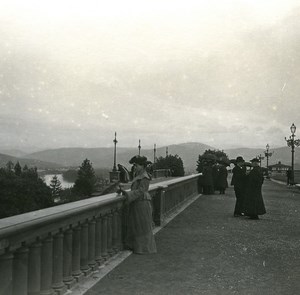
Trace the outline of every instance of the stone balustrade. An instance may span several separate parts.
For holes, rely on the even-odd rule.
[[[81,282],[106,261],[110,257],[122,250],[124,218],[123,205],[124,197],[114,194],[108,194],[62,205],[6,218],[0,220],[0,295],[34,295],[41,294],[45,295],[64,294],[70,289]],[[197,181],[198,175],[192,175],[150,185],[149,191],[153,198],[153,220],[156,225],[163,225],[165,218],[187,200],[198,194],[197,187]]]
[[[170,169],[157,169],[153,171],[153,178],[167,177],[171,176],[171,172]]]

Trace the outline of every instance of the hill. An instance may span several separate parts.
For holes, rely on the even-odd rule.
[[[113,163],[114,147],[105,148],[99,147],[101,148],[65,148],[46,150],[26,155],[26,159],[34,159],[55,164],[58,163],[66,167],[76,167],[80,166],[85,158],[88,158],[92,163],[95,168],[105,168],[112,169]],[[168,153],[173,155],[177,154],[182,158],[186,172],[191,173],[195,172],[197,162],[199,154],[203,154],[205,150],[210,149],[214,150],[216,148],[200,143],[193,142],[189,143],[176,144],[168,146]],[[255,148],[237,148],[224,150],[231,160],[240,155],[247,161],[260,154],[264,157],[264,150]],[[269,158],[269,164],[274,164],[280,161],[284,164],[291,164],[291,151],[289,147],[280,147],[282,148],[271,149],[270,151],[275,153]],[[117,163],[124,165],[126,167],[130,166],[128,162],[130,158],[138,153],[138,149],[136,148],[117,147]],[[147,158],[153,162],[154,153],[153,149],[141,149],[141,154],[147,156]],[[165,156],[166,154],[166,146],[162,147],[158,147],[156,151],[156,157]],[[295,150],[295,169],[300,169],[300,148],[299,153]],[[264,159],[261,166],[266,166],[266,159]]]
[[[58,169],[63,167],[63,166],[57,163],[50,162],[46,162],[38,159],[28,159],[16,157],[5,154],[0,154],[0,167],[5,167],[5,166],[7,162],[12,161],[15,165],[18,161],[22,167],[25,165],[26,165],[30,168],[31,167],[36,167],[39,169]]]
[[[26,158],[31,159],[36,159],[48,162],[59,163],[64,166],[80,166],[84,159],[88,158],[92,163],[95,168],[112,168],[113,164],[113,159],[114,147],[109,148],[65,148],[41,151],[27,155]],[[199,143],[183,143],[185,144],[172,145],[168,146],[168,153],[173,155],[178,154],[183,160],[186,172],[194,172],[196,167],[196,163],[199,154],[201,154],[207,149],[214,149],[207,145]],[[125,166],[130,166],[128,162],[130,158],[137,154],[138,152],[137,148],[131,148],[117,147],[117,163],[121,164]],[[142,149],[141,154],[146,156],[149,160],[153,162],[154,153],[153,149]],[[158,147],[156,153],[156,157],[165,156],[166,154],[166,147]]]
[[[27,155],[28,154],[20,150],[16,149],[1,149],[0,147],[0,153],[3,154],[15,157],[22,158]]]

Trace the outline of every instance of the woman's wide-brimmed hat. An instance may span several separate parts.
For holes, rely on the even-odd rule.
[[[136,164],[140,165],[145,166],[147,165],[149,161],[147,161],[147,157],[138,155],[137,155],[133,157],[132,157],[129,162],[131,164]]]
[[[238,156],[235,161],[237,162],[235,163],[241,162],[245,162],[245,161],[242,156]]]

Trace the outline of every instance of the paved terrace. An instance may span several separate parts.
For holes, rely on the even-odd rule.
[[[263,186],[263,192],[267,213],[258,221],[245,218],[233,218],[233,209],[235,201],[233,188],[229,188],[224,195],[217,195],[201,196],[155,235],[159,253],[152,255],[138,255],[132,254],[86,292],[85,295],[108,294],[222,294],[300,294],[300,190],[287,187],[281,184],[266,180]]]

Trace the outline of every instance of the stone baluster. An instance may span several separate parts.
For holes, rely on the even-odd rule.
[[[73,276],[72,275],[72,235],[73,233],[71,225],[64,233],[63,246],[63,281],[64,283],[67,287],[69,289],[75,284],[75,280]]]
[[[123,230],[122,232],[123,226],[122,221],[123,213],[121,209],[118,209],[117,212],[117,219],[118,235],[118,239],[117,241],[119,246],[118,247],[119,251],[123,250],[124,246],[123,248]]]
[[[112,240],[112,227],[113,229],[112,224],[112,212],[111,212],[106,216],[108,216],[107,223],[107,251],[110,257],[111,256],[113,255]]]
[[[95,256],[95,233],[96,223],[95,218],[91,218],[93,219],[89,221],[88,226],[88,263],[89,267],[93,270],[95,270],[96,265]]]
[[[118,224],[118,220],[119,216],[118,215],[118,211],[116,210],[113,211],[112,222],[112,247],[114,252],[117,253],[119,250],[119,235]]]
[[[30,245],[29,249],[28,266],[28,295],[38,295],[40,294],[41,286],[41,248],[42,244],[41,243],[38,239],[37,241]]]
[[[17,250],[14,254],[13,269],[13,295],[27,295],[28,285],[28,248],[24,245],[26,244],[22,244],[22,247]]]
[[[98,265],[101,265],[102,263],[102,255],[101,257],[102,249],[102,219],[100,215],[97,219],[96,217],[95,235],[95,259]]]
[[[13,257],[14,257],[12,253],[8,252],[0,256],[0,295],[12,295],[13,288],[12,284],[13,280]]]
[[[101,236],[102,237],[101,250],[101,255],[104,260],[106,260],[108,256],[107,249],[107,215],[104,215],[102,218]]]
[[[164,223],[165,202],[165,188],[167,187],[159,187],[156,191],[156,193],[153,198],[152,200],[153,210],[153,216],[154,222],[156,226],[162,226]]]
[[[54,235],[53,244],[53,270],[52,283],[52,287],[58,295],[63,294],[67,291],[66,285],[63,282],[63,240],[64,236],[61,230],[56,234]]]
[[[52,284],[53,262],[53,239],[50,233],[46,239],[42,241],[41,256],[41,294],[44,295],[50,295],[54,294],[54,291],[51,286]]]
[[[80,268],[82,272],[83,272],[85,276],[89,275],[91,271],[88,264],[88,220],[86,220],[81,226],[81,236],[80,241],[81,239],[80,248]]]
[[[80,257],[81,251],[81,227],[79,223],[77,226],[73,228],[72,243],[72,274],[76,281],[79,282],[82,280],[83,276],[83,274],[80,269],[80,263],[81,255]]]

